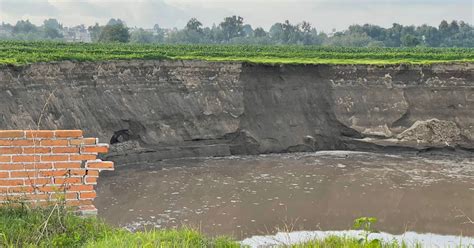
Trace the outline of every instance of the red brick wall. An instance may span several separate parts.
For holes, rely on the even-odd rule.
[[[44,205],[53,203],[63,199],[68,206],[76,207],[79,212],[96,212],[92,202],[96,195],[94,188],[101,170],[113,170],[113,162],[103,161],[97,158],[98,153],[106,153],[108,149],[108,144],[99,144],[97,138],[84,138],[82,130],[0,130],[0,203],[15,201],[27,202],[34,205]]]

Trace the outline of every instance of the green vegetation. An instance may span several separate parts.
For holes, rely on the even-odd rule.
[[[306,64],[394,64],[403,63],[422,64],[456,62],[474,62],[474,48],[351,48],[308,46],[296,46],[226,45],[173,45],[98,43],[93,44],[75,43],[41,42],[0,41],[0,64],[11,64],[18,65],[39,62],[62,61],[66,60],[83,61],[123,60],[138,59],[175,59],[221,61],[235,61],[261,63]]]
[[[401,244],[395,240],[388,242],[376,242],[372,243],[372,242],[367,243],[361,242],[356,238],[346,237],[331,236],[321,240],[315,240],[300,244],[292,245],[291,248],[337,248],[341,247],[346,248],[405,248],[412,247],[403,243]],[[415,248],[421,248],[421,245],[416,245]]]
[[[31,209],[24,205],[19,207],[5,206],[0,208],[0,247],[77,247],[82,245],[91,240],[103,238],[113,232],[113,229],[107,225],[93,218],[80,218],[66,211],[64,207],[58,206],[42,209],[39,208]]]
[[[266,30],[261,27],[255,27],[245,22],[244,18],[235,15],[226,17],[217,25],[206,27],[196,18],[191,18],[185,26],[169,29],[163,29],[158,24],[154,24],[152,29],[134,28],[128,28],[123,20],[112,18],[106,25],[102,26],[97,23],[93,26],[87,27],[83,25],[72,27],[65,27],[55,19],[46,19],[42,25],[37,26],[26,20],[19,20],[16,24],[2,23],[0,27],[0,39],[15,40],[41,40],[99,42],[121,42],[144,43],[177,44],[231,44],[290,45],[314,45],[346,47],[474,47],[474,27],[467,22],[454,20],[450,22],[444,20],[437,26],[424,25],[418,26],[394,23],[388,28],[370,24],[358,25],[351,25],[346,29],[328,34],[318,30],[310,23],[306,21],[299,23],[292,23],[287,20],[273,24],[270,29]]]
[[[230,248],[239,247],[238,243],[227,238],[222,237],[216,238],[208,238],[196,231],[191,229],[169,230],[159,230],[131,233],[123,229],[114,228],[104,223],[96,218],[82,218],[68,212],[65,208],[58,205],[47,208],[39,208],[31,209],[23,205],[19,207],[6,206],[0,207],[0,247],[95,247],[160,247],[164,248],[173,247],[201,247]]]
[[[0,206],[0,247],[74,247],[97,248],[122,247],[177,248],[235,248],[242,247],[239,243],[227,237],[208,238],[195,230],[187,228],[175,230],[152,230],[133,233],[123,229],[112,227],[95,218],[81,218],[71,213],[61,204],[45,208],[30,208],[23,204],[9,205]],[[288,246],[284,244],[280,247],[307,248],[336,248],[340,247],[351,248],[405,248],[412,247],[394,240],[390,242],[368,238],[369,234],[376,232],[373,228],[376,218],[362,217],[354,221],[354,228],[364,231],[360,238],[331,236],[321,240],[313,240],[305,243]],[[415,245],[416,248],[422,245]]]
[[[360,238],[348,237],[330,236],[322,240],[313,240],[305,243],[293,245],[290,247],[295,248],[330,248],[334,247],[355,248],[408,248],[409,246],[404,243],[400,243],[396,240],[389,242],[377,239],[369,239],[369,235],[375,233],[379,233],[373,227],[376,223],[378,219],[371,217],[362,217],[354,220],[353,225],[354,229],[363,231]],[[415,247],[422,247],[418,243]]]
[[[165,248],[170,247],[176,248],[187,247],[194,247],[199,248],[203,247],[228,248],[237,248],[241,246],[238,243],[228,238],[222,237],[211,239],[205,237],[197,231],[190,229],[181,229],[179,230],[171,230],[149,231],[133,233],[124,230],[115,232],[107,237],[87,243],[84,247],[91,248],[129,247],[161,247]]]

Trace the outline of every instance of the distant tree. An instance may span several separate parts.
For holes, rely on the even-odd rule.
[[[298,40],[298,36],[297,32],[299,28],[298,26],[294,26],[287,20],[283,23],[276,23],[269,29],[270,36],[275,43],[280,44],[290,44],[291,42],[295,42],[295,44]]]
[[[421,38],[420,43],[421,43],[426,46],[431,47],[437,47],[439,46],[441,42],[441,38],[440,33],[437,28],[430,26],[429,26],[425,24],[417,28],[416,33],[418,33]]]
[[[393,23],[391,29],[390,27],[387,31],[386,29],[386,37],[384,41],[385,45],[389,47],[400,47],[401,45],[401,39],[403,26],[397,23]]]
[[[284,35],[284,33],[283,28],[281,23],[274,23],[276,24],[272,25],[269,31],[269,36],[270,34],[271,39],[277,43],[281,43],[282,40],[285,40]]]
[[[142,28],[139,28],[131,33],[130,38],[130,42],[133,43],[150,43],[154,42],[154,38],[153,33],[146,31]]]
[[[267,36],[267,33],[263,28],[259,27],[255,29],[253,35],[254,33],[254,37],[263,37]]]
[[[438,28],[440,32],[443,36],[448,34],[449,32],[449,25],[447,21],[446,20],[442,20]]]
[[[194,32],[202,33],[202,23],[195,18],[191,18],[187,23],[185,29],[188,31],[196,31]]]
[[[373,45],[373,40],[365,33],[352,33],[346,34],[341,32],[337,32],[330,40],[328,40],[326,44],[333,46],[348,47],[368,47],[370,43],[371,44]]]
[[[123,23],[124,22],[116,22],[115,24],[109,25],[109,24],[105,26],[102,30],[100,34],[99,41],[102,42],[120,42],[125,43],[129,41],[130,37],[130,35],[128,29]]]
[[[380,47],[384,47],[384,45],[383,41],[370,41],[367,45],[367,47],[371,48]]]
[[[154,37],[153,36],[154,42],[163,42],[164,40],[164,30],[157,24],[156,23],[153,27]]]
[[[410,34],[406,34],[402,36],[401,41],[402,45],[406,47],[413,47],[419,45],[420,43],[419,39],[414,35]]]
[[[254,31],[251,25],[249,24],[245,24],[245,26],[244,24],[242,28],[243,36],[246,37],[252,37],[254,32]]]
[[[47,38],[55,39],[58,38],[62,38],[63,36],[61,32],[61,31],[63,28],[63,26],[55,19],[46,19],[43,24],[45,36]]]
[[[459,32],[459,26],[457,21],[455,20],[454,20],[449,24],[448,29],[450,34],[454,34]]]
[[[49,28],[54,29],[61,30],[63,29],[63,25],[59,23],[56,19],[50,19],[52,18],[44,20],[43,24],[45,28]]]
[[[319,41],[316,29],[312,27],[312,26],[309,22],[305,21],[303,21],[299,26],[299,31],[301,38],[300,44],[301,43],[304,45],[320,44],[320,41]]]
[[[28,33],[37,32],[38,30],[38,28],[28,20],[24,21],[25,20],[21,20],[16,23],[12,30],[13,33]]]
[[[351,25],[345,30],[338,32],[334,30],[332,35],[328,35],[323,32],[319,32],[308,22],[304,21],[297,24],[292,24],[287,20],[280,23],[276,23],[267,31],[262,28],[253,29],[251,25],[245,24],[243,18],[238,16],[231,16],[224,19],[220,24],[205,28],[202,23],[195,18],[190,19],[183,29],[175,28],[171,30],[161,29],[159,25],[155,24],[152,30],[147,31],[139,29],[129,33],[125,23],[119,19],[110,19],[106,26],[95,25],[87,28],[93,42],[125,42],[130,41],[136,43],[162,42],[167,43],[206,43],[217,44],[224,43],[247,44],[285,44],[368,47],[410,47],[417,46],[440,47],[474,47],[474,27],[470,24],[462,21],[450,20],[442,20],[437,28],[428,25],[414,26],[406,26],[396,23],[387,28],[369,24],[358,25]],[[63,26],[55,19],[46,19],[42,26],[37,27],[28,20],[20,20],[14,25],[1,22],[0,31],[0,39],[36,40],[53,39],[61,39],[64,32]],[[72,30],[84,32],[84,28],[76,27]]]
[[[209,31],[206,35],[207,35],[209,41],[213,43],[220,43],[224,41],[224,33],[220,26],[213,24]]]
[[[95,42],[99,41],[100,36],[103,27],[99,26],[99,25],[97,22],[94,26],[90,26],[87,28],[90,34],[91,38],[92,41]]]
[[[284,23],[277,23],[273,25],[270,29],[269,34],[270,32],[270,36],[275,43],[280,44],[297,44],[301,43],[303,33],[301,29],[300,25],[295,25],[291,24],[287,19]]]
[[[126,25],[121,19],[117,19],[111,18],[113,19],[110,19],[106,25],[107,26],[119,25],[126,26]]]
[[[224,41],[228,41],[233,38],[238,37],[244,36],[243,27],[243,18],[239,16],[235,16],[230,17],[226,17],[222,23],[220,23],[220,28],[221,28],[224,35]]]
[[[187,23],[184,29],[185,30],[178,31],[174,33],[173,34],[171,38],[173,40],[174,39],[176,44],[177,43],[192,43],[190,44],[200,43],[204,41],[203,25],[200,21],[195,18],[191,18]]]

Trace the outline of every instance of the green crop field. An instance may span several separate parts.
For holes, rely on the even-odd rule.
[[[248,45],[169,45],[153,44],[149,45],[137,44],[97,43],[91,44],[73,43],[37,42],[0,41],[0,64],[6,64],[19,65],[40,62],[61,61],[65,60],[82,61],[122,60],[139,59],[175,59],[221,61],[234,61],[260,63],[281,64],[396,64],[400,63],[421,64],[463,62],[474,62],[474,48],[352,48],[330,47],[300,46],[270,46]]]

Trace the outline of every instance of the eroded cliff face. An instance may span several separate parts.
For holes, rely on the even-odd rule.
[[[98,137],[113,144],[112,158],[116,156],[124,161],[148,160],[188,156],[216,156],[333,149],[355,149],[368,142],[380,145],[413,146],[471,146],[474,138],[474,64],[417,66],[289,65],[263,65],[232,63],[215,63],[199,61],[109,61],[105,62],[72,62],[42,63],[25,66],[0,68],[0,129],[35,129],[41,116],[40,129],[83,129],[86,135]],[[457,136],[448,140],[436,136],[444,126]],[[429,123],[419,127],[420,121]],[[408,135],[416,131],[424,134]],[[417,128],[412,127],[418,121]]]

